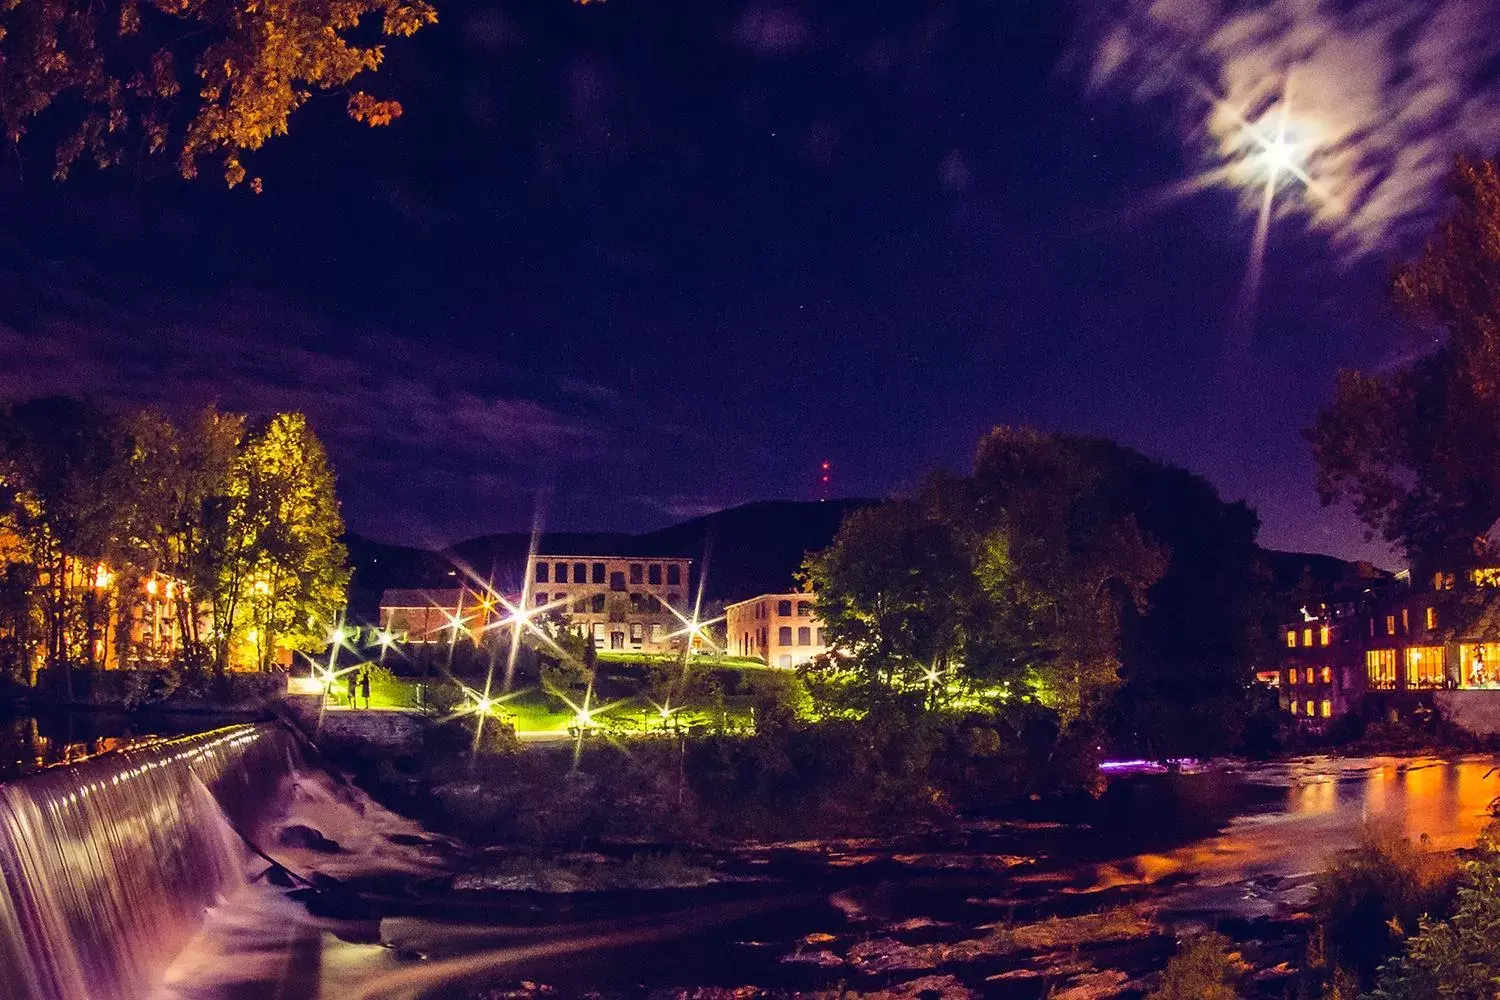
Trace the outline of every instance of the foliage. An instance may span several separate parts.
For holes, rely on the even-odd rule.
[[[800,668],[817,712],[854,718],[878,705],[922,704],[929,709],[1046,705],[1061,721],[1108,719],[1118,739],[1161,756],[1220,752],[1233,744],[1247,709],[1245,675],[1258,625],[1253,513],[1241,504],[1224,504],[1206,481],[1105,440],[999,427],[981,442],[972,476],[937,476],[914,496],[850,514],[830,548],[809,557],[803,569],[835,651]]]
[[[1401,955],[1383,967],[1370,1000],[1427,1000],[1440,997],[1446,1000],[1491,1000],[1500,993],[1500,850],[1496,841],[1497,830],[1493,825],[1480,840],[1474,859],[1464,865],[1451,917],[1421,916]]]
[[[1361,989],[1369,989],[1381,964],[1398,952],[1406,935],[1416,930],[1423,918],[1445,916],[1452,907],[1460,870],[1451,855],[1374,827],[1366,831],[1358,848],[1343,853],[1319,878],[1314,908],[1317,917],[1321,960],[1331,975],[1355,982]]]
[[[436,10],[424,0],[271,0],[264,2],[189,0],[113,0],[85,5],[59,0],[0,0],[0,121],[8,141],[16,145],[40,121],[57,134],[54,176],[61,180],[85,156],[102,168],[125,161],[170,162],[184,179],[196,177],[204,160],[215,160],[231,188],[247,178],[241,156],[288,130],[290,115],[317,93],[343,93],[349,117],[372,126],[388,124],[403,112],[400,103],[346,88],[361,74],[378,70],[385,58],[384,38],[405,37],[436,21]],[[259,177],[249,180],[258,193]]]
[[[1321,412],[1308,434],[1318,463],[1318,488],[1324,504],[1348,499],[1370,533],[1402,548],[1419,577],[1437,569],[1462,568],[1497,554],[1490,533],[1500,515],[1500,171],[1495,162],[1460,160],[1451,179],[1457,206],[1417,261],[1399,269],[1392,286],[1393,297],[1429,342],[1435,332],[1443,337],[1441,347],[1387,374],[1341,371],[1333,403]]]
[[[102,667],[107,649],[115,648],[117,662],[162,664],[170,649],[134,623],[165,617],[173,627],[172,665],[194,675],[210,665],[221,672],[229,667],[237,643],[251,646],[255,665],[268,669],[279,651],[321,645],[344,600],[348,577],[333,478],[321,445],[300,414],[280,414],[247,431],[245,417],[209,408],[177,421],[154,409],[115,414],[72,399],[44,399],[15,405],[0,415],[0,538],[7,538],[0,592],[3,632],[30,637],[13,655],[70,672],[73,666]]]
[[[1199,935],[1184,943],[1170,961],[1157,988],[1147,996],[1146,1000],[1238,1000],[1237,984],[1244,978],[1246,966],[1228,939],[1222,935],[1210,932]]]

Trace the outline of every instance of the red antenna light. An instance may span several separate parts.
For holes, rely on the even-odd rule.
[[[831,478],[830,473],[831,467],[831,463],[826,459],[821,462],[820,489],[820,501],[825,502],[829,500]]]

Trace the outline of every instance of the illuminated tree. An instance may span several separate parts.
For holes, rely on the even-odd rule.
[[[196,177],[205,159],[214,162],[231,188],[247,178],[241,156],[288,130],[290,115],[317,93],[343,95],[349,117],[372,126],[388,124],[402,113],[401,104],[349,88],[356,78],[381,67],[385,54],[382,38],[405,37],[436,21],[436,10],[424,0],[107,0],[87,4],[63,0],[0,0],[0,124],[13,145],[37,125],[56,134],[55,174],[60,180],[84,156],[103,168],[125,160],[169,162],[185,178]],[[258,192],[260,178],[249,180]]]
[[[1496,554],[1491,532],[1500,516],[1500,172],[1493,161],[1459,161],[1451,183],[1458,204],[1418,260],[1400,269],[1391,287],[1394,299],[1427,338],[1437,333],[1442,344],[1428,355],[1386,374],[1341,371],[1332,405],[1322,411],[1308,433],[1318,464],[1318,489],[1325,505],[1348,499],[1370,533],[1402,549],[1419,576],[1438,569],[1463,568]]]
[[[215,618],[220,640],[219,664],[226,664],[229,639],[244,627],[255,632],[252,641],[261,669],[270,669],[278,649],[311,650],[325,646],[330,626],[341,619],[349,577],[344,546],[339,540],[344,531],[333,476],[323,446],[300,413],[276,415],[247,438],[236,463],[231,484],[231,503],[224,514],[225,541],[218,570],[221,591]]]

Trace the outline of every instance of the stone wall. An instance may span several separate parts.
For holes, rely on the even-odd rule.
[[[1500,690],[1447,690],[1434,692],[1434,705],[1444,720],[1476,736],[1491,736],[1500,735]]]

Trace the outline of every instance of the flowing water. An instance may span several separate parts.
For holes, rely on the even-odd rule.
[[[640,844],[554,861],[572,878],[542,884],[584,892],[519,891],[509,858],[434,837],[308,762],[294,737],[275,726],[240,726],[192,737],[148,742],[0,786],[0,993],[39,1000],[405,1000],[603,992],[620,996],[747,986],[782,994],[850,987],[1029,998],[1057,988],[1081,997],[1138,997],[1182,930],[1214,924],[1251,943],[1247,955],[1275,967],[1299,957],[1282,938],[1309,901],[1314,875],[1373,826],[1449,849],[1473,843],[1500,788],[1491,758],[1312,758],[1261,767],[1218,767],[1195,774],[1122,777],[1087,815],[1065,821],[1001,819],[893,838],[765,844],[683,858],[662,887],[595,891],[577,872],[618,870]]]

